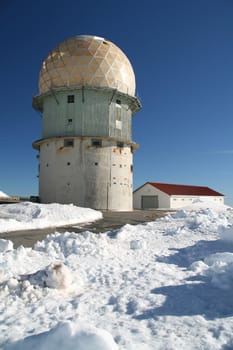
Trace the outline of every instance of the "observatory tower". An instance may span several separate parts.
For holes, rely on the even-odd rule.
[[[42,138],[33,143],[33,147],[39,151],[39,194],[41,202],[73,203],[79,206],[105,210],[112,210],[127,211],[132,209],[133,151],[137,149],[137,144],[132,141],[132,115],[138,111],[141,107],[139,100],[135,96],[135,76],[131,65],[125,54],[114,44],[100,37],[83,35],[74,37],[64,41],[51,51],[43,63],[39,77],[39,94],[33,98],[33,107],[42,113]]]

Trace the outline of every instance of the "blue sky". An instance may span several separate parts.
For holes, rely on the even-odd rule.
[[[32,96],[37,94],[38,74],[43,60],[56,45],[65,39],[76,35],[87,34],[102,36],[113,42],[125,52],[134,67],[137,85],[137,93],[144,108],[133,118],[133,140],[140,144],[140,149],[134,155],[134,189],[148,181],[176,183],[208,186],[226,195],[226,203],[233,205],[233,36],[233,0],[148,0],[140,1],[84,0],[46,0],[34,1],[0,0],[0,31],[1,47],[0,70],[1,83],[0,88],[1,107],[0,150],[0,190],[13,195],[24,195],[37,194],[38,181],[36,152],[31,147],[32,142],[41,137],[41,116],[31,108]]]

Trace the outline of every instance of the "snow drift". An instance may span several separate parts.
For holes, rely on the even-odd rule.
[[[89,326],[78,326],[74,323],[67,321],[59,324],[54,328],[47,332],[41,333],[41,334],[29,337],[24,340],[11,345],[5,349],[12,350],[55,350],[59,349],[70,350],[117,350],[118,348],[111,335],[107,331],[93,327]]]
[[[82,208],[72,205],[74,204],[64,205],[55,203],[49,204],[42,204],[27,202],[23,202],[21,203],[0,205],[0,232],[4,232],[28,229],[33,229],[49,227],[53,227],[94,221],[102,218],[102,212],[87,208]]]
[[[0,198],[7,198],[10,196],[8,195],[2,191],[0,189]]]

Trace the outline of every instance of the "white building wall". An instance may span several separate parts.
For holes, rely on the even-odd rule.
[[[175,209],[185,207],[191,205],[194,201],[199,200],[211,201],[220,204],[224,204],[224,196],[173,196],[175,195],[171,196],[171,203],[170,207],[171,209]]]
[[[142,209],[142,196],[158,196],[159,206],[159,208],[169,208],[170,206],[170,196],[161,191],[157,189],[148,183],[146,184],[134,192],[133,197],[133,205],[134,209]]]
[[[64,138],[56,138],[44,140],[40,146],[40,165],[39,190],[41,201],[45,203],[53,202],[64,203],[71,203],[85,207],[92,207],[99,209],[128,211],[132,210],[132,154],[130,146],[125,146],[122,148],[116,147],[116,142],[102,139],[102,147],[93,147],[91,138],[71,138],[69,139],[74,141],[73,147],[64,147]]]
[[[194,199],[198,197],[180,196],[170,196],[170,208],[173,209],[180,208],[191,205]]]

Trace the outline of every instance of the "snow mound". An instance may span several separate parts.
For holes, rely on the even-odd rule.
[[[146,243],[142,240],[136,239],[138,240],[134,240],[130,241],[130,248],[134,250],[137,249],[146,249]]]
[[[185,210],[181,209],[182,210],[178,210],[175,215],[175,217],[179,219],[180,217],[180,219],[188,217],[187,216],[187,212]]]
[[[104,330],[89,326],[78,326],[73,322],[68,321],[66,322],[60,323],[54,328],[47,332],[25,338],[23,341],[20,341],[8,346],[6,349],[10,350],[58,350],[56,349],[65,350],[117,350],[118,348],[111,334]]]
[[[77,207],[72,204],[68,204],[64,205],[55,203],[49,204],[43,204],[27,202],[20,203],[10,204],[5,204],[0,206],[0,232],[6,232],[16,230],[29,229],[33,229],[49,227],[58,226],[88,222],[97,220],[102,218],[102,213],[93,209]]]
[[[63,234],[57,233],[48,236],[45,240],[37,242],[34,248],[36,251],[47,254],[55,260],[62,260],[62,261],[72,255],[75,256],[83,255],[92,256],[97,256],[101,257],[107,253],[107,249],[108,243],[105,241],[108,240],[105,235],[97,235],[88,231],[86,231],[79,234],[67,232]]]
[[[9,198],[9,195],[8,195],[2,191],[0,189],[0,198]]]
[[[219,253],[213,254],[208,256],[204,261],[209,267],[210,268],[206,270],[206,275],[210,277],[211,278],[211,282],[217,287],[224,290],[232,290],[233,286],[233,253],[225,252],[223,253]]]
[[[13,242],[8,240],[2,239],[0,239],[0,253],[2,253],[8,251],[13,250]]]
[[[22,275],[20,278],[21,281],[29,281],[31,285],[35,285],[57,289],[62,289],[67,288],[71,285],[73,280],[72,275],[68,267],[61,263],[50,263],[52,264],[48,265],[45,269],[37,271],[36,273],[26,275]]]

